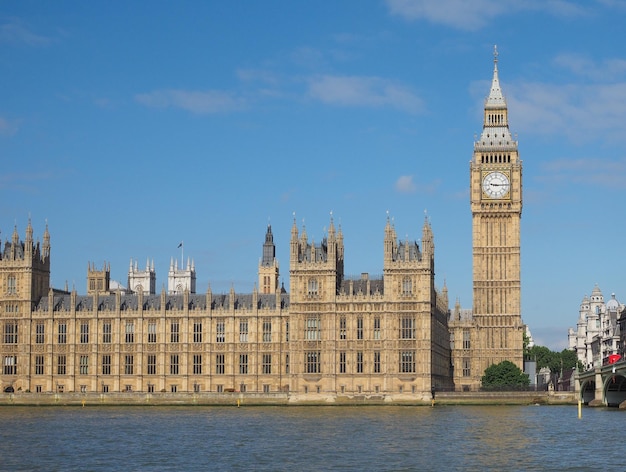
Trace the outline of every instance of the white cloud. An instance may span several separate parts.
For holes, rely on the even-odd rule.
[[[197,91],[175,90],[170,89],[166,90],[159,90],[147,93],[135,95],[135,100],[141,104],[149,107],[158,108],[178,108],[198,114],[205,114],[220,113],[240,110],[245,107],[245,99],[234,97],[230,93],[219,91]]]
[[[408,88],[388,80],[375,77],[337,76],[324,75],[310,79],[308,95],[327,104],[345,106],[378,107],[392,107],[412,113],[418,113],[424,110],[423,101]]]
[[[542,175],[537,179],[552,183],[573,183],[579,185],[583,185],[598,186],[602,188],[626,188],[626,158],[619,160],[592,158],[584,159],[559,159],[544,163],[542,166]]]
[[[576,74],[577,76],[603,82],[610,81],[623,76],[626,74],[626,60],[620,58],[616,59],[606,59],[599,63],[586,56],[575,54],[561,54],[554,59],[554,64]]]
[[[511,112],[511,121],[515,129],[544,135],[557,134],[565,135],[574,142],[600,141],[604,140],[619,141],[626,139],[626,82],[611,84],[576,84],[556,85],[540,83],[525,83],[508,87],[507,101]]]
[[[407,176],[400,176],[397,180],[395,184],[395,188],[397,192],[404,193],[414,193],[417,189],[417,187],[413,180],[412,174]]]
[[[18,20],[13,20],[0,25],[0,40],[4,42],[26,44],[32,46],[43,46],[48,45],[51,41],[49,38],[36,34],[31,31]]]
[[[444,24],[451,27],[466,30],[477,30],[489,24],[491,20],[503,15],[510,15],[520,11],[544,11],[559,16],[567,16],[580,14],[583,8],[573,2],[562,0],[470,0],[387,0],[387,4],[392,14],[397,15],[409,20],[418,20],[423,19],[438,24]]]

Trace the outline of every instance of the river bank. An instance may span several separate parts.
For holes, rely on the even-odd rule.
[[[339,405],[343,406],[358,405],[403,405],[424,406],[433,405],[430,394],[422,396],[408,395],[340,395],[308,394],[304,395],[281,393],[246,393],[230,392],[228,393],[55,393],[0,393],[0,406],[21,405],[48,406],[135,405],[164,406],[189,405],[257,406],[266,405],[274,406],[283,405]],[[450,405],[560,405],[577,404],[578,398],[574,392],[436,392],[435,404]]]

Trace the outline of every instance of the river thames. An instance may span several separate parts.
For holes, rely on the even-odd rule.
[[[557,470],[561,471],[624,470],[625,464],[619,431],[626,420],[625,413],[615,409],[583,408],[581,420],[576,406],[437,406],[433,407],[369,406],[194,407],[8,407],[0,408],[0,470],[161,471],[215,470],[224,471],[316,471],[321,470],[366,471],[514,471]]]

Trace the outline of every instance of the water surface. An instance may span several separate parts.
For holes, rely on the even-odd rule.
[[[583,409],[583,419],[578,419],[577,406],[457,406],[413,407],[404,406],[314,407],[299,406],[261,407],[126,407],[99,406],[95,407],[0,407],[0,470],[166,471],[197,470],[235,471],[248,470],[271,471],[310,471],[327,470],[350,471],[453,471],[599,470],[625,470],[626,464],[620,449],[619,431],[626,420],[624,412],[613,409]]]

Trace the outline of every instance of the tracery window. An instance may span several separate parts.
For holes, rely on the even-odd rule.
[[[411,278],[407,276],[402,279],[402,295],[411,295],[413,291],[412,290],[412,280]]]
[[[262,338],[263,342],[271,342],[271,334],[272,328],[270,319],[264,319],[263,322],[263,331]]]
[[[81,322],[80,329],[80,343],[83,344],[87,344],[89,341],[89,323],[85,321]]]
[[[320,320],[316,317],[310,317],[306,319],[306,323],[305,340],[309,341],[316,340],[320,340]]]
[[[317,279],[313,278],[312,278],[308,280],[308,286],[307,291],[309,296],[317,296],[318,294],[319,288]]]
[[[222,321],[218,321],[216,324],[216,342],[219,343],[224,343],[225,341],[225,323]]]
[[[320,351],[305,351],[305,373],[321,373],[321,367],[320,363],[321,353]]]
[[[239,340],[239,342],[248,342],[248,322],[249,321],[245,320],[244,321],[240,321]]]
[[[200,321],[195,321],[193,325],[193,342],[196,343],[201,343],[202,341],[202,322]]]
[[[401,320],[400,339],[415,339],[415,318],[408,316],[403,316]]]
[[[18,341],[18,327],[17,322],[7,321],[4,327],[4,344],[16,344]]]
[[[35,342],[38,344],[42,344],[44,343],[45,329],[45,325],[42,323],[37,323],[36,328],[36,337]]]
[[[400,373],[415,373],[415,351],[401,351],[400,354]]]

